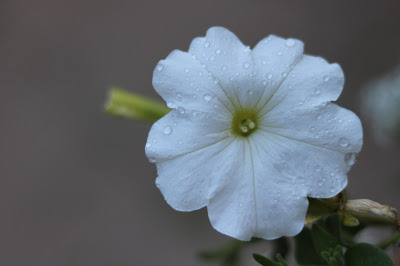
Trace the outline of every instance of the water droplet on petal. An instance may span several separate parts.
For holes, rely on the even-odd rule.
[[[159,71],[163,70],[163,67],[165,67],[161,64],[157,64],[156,69]]]
[[[210,44],[208,41],[204,43],[204,47],[207,48],[211,45]]]
[[[314,93],[317,95],[321,94],[320,93],[320,90],[319,89],[315,89]]]
[[[297,42],[293,39],[287,39],[285,43],[286,46],[290,48],[294,46],[296,43]]]
[[[339,145],[343,147],[347,147],[349,144],[349,140],[347,138],[343,137],[339,139]]]
[[[284,73],[283,71],[282,76],[284,79],[287,75],[287,73],[285,72]]]
[[[222,70],[226,70],[227,68],[227,66],[223,65],[222,68]]]
[[[327,75],[323,77],[323,79],[325,82],[329,81],[329,75],[328,77]]]
[[[172,127],[170,126],[166,126],[163,131],[164,134],[167,135],[171,134],[172,130]]]
[[[189,72],[189,68],[187,68],[184,70],[186,74],[187,73]]]
[[[270,73],[268,73],[267,76],[268,79],[272,79],[272,74]]]
[[[183,107],[179,107],[178,110],[178,111],[180,114],[184,114],[185,113],[185,109]]]
[[[243,66],[245,69],[248,69],[250,65],[248,64],[250,63],[244,63]]]
[[[203,97],[204,100],[206,101],[210,101],[212,97],[211,96],[210,94],[205,94]]]
[[[146,148],[149,148],[153,145],[151,143],[147,142],[146,144]]]
[[[222,50],[218,49],[214,52],[218,55],[222,52],[220,51]]]
[[[345,163],[349,166],[352,166],[356,161],[357,157],[357,153],[347,153],[345,156],[344,161],[345,159]]]

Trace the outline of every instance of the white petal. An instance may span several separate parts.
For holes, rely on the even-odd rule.
[[[347,173],[354,162],[356,153],[360,151],[362,143],[362,131],[361,124],[357,116],[351,112],[334,104],[328,104],[311,111],[305,110],[298,110],[289,115],[274,118],[274,122],[270,121],[266,122],[267,126],[261,127],[258,136],[263,136],[266,149],[275,160],[280,164],[280,168],[282,175],[292,179],[296,186],[306,188],[308,196],[319,198],[327,198],[335,195],[345,188],[347,184]]]
[[[242,103],[244,98],[249,92],[251,93],[253,89],[250,81],[253,70],[253,65],[250,48],[243,45],[235,35],[227,29],[219,27],[213,27],[208,30],[206,36],[197,38],[193,40],[190,46],[189,51],[205,68],[218,82],[219,86],[225,91],[228,98],[236,108],[240,105],[239,98]]]
[[[264,101],[264,114],[273,108],[275,113],[280,112],[284,112],[291,109],[301,109],[308,108],[328,102],[337,100],[343,88],[344,80],[344,76],[342,70],[338,64],[330,64],[322,58],[304,55],[294,68],[274,91]]]
[[[156,183],[166,200],[174,209],[182,211],[190,211],[198,209],[208,205],[209,201],[216,193],[221,194],[221,189],[225,184],[229,182],[230,177],[235,174],[236,170],[234,166],[241,163],[237,159],[238,155],[242,152],[235,143],[234,138],[230,137],[202,148],[167,161],[157,163],[158,175]]]
[[[234,170],[229,177],[229,180],[219,192],[213,197],[208,206],[208,213],[211,224],[217,231],[241,240],[250,240],[256,229],[256,220],[254,186],[254,182],[251,152],[248,145],[244,139],[238,139],[233,143],[237,148],[237,155],[228,159],[233,163],[230,165]]]
[[[293,186],[292,180],[281,178],[281,172],[273,167],[273,161],[266,161],[267,158],[260,156],[258,149],[259,144],[247,139],[242,139],[236,142],[240,144],[242,152],[238,159],[241,163],[235,164],[235,173],[231,175],[225,186],[210,202],[208,206],[209,217],[212,224],[215,229],[223,233],[241,240],[249,240],[253,235],[267,239],[273,239],[284,235],[289,236],[295,235],[303,229],[305,215],[307,210],[308,203],[305,190],[301,194],[299,189]]]
[[[360,120],[354,113],[346,109],[340,107],[332,103],[327,103],[305,109],[295,109],[279,112],[276,108],[266,114],[261,123],[261,128],[270,132],[291,138],[295,140],[308,143],[312,145],[327,149],[331,149],[343,153],[358,152],[361,150],[363,134]]]
[[[218,85],[208,71],[196,60],[190,54],[176,50],[169,55],[165,60],[161,60],[156,67],[153,74],[153,85],[155,89],[163,98],[169,107],[181,110],[194,110],[213,113],[221,113],[221,110],[229,114],[229,102],[224,92]]]
[[[290,75],[292,70],[303,56],[303,50],[304,46],[301,41],[292,39],[285,39],[271,35],[258,43],[251,54],[253,59],[255,76],[250,81],[254,91],[253,96],[249,101],[253,104],[253,108],[258,109],[265,106],[284,81]]]
[[[207,147],[228,137],[230,133],[230,120],[225,120],[217,115],[213,115],[196,111],[187,111],[182,114],[179,110],[173,110],[154,124],[150,130],[146,146],[146,154],[151,162],[158,162],[167,160]]]

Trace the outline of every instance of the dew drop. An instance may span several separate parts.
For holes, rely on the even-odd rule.
[[[294,46],[296,43],[297,42],[293,39],[287,39],[285,43],[286,46],[290,48]]]
[[[323,79],[325,82],[329,81],[329,76],[324,76]]]
[[[180,114],[184,114],[185,112],[184,108],[183,107],[179,107],[178,110],[178,111]]]
[[[268,73],[267,76],[268,79],[272,79],[272,74],[270,73]]]
[[[349,144],[349,140],[347,138],[343,137],[339,139],[339,145],[343,147],[347,147]]]
[[[208,41],[204,43],[204,47],[207,48],[211,45],[210,44]]]
[[[158,64],[156,67],[156,68],[158,71],[162,71],[164,66],[162,64]]]
[[[250,65],[248,64],[250,63],[244,63],[243,66],[245,69],[248,69]]]
[[[210,101],[212,97],[211,96],[210,94],[205,94],[203,97],[204,100],[206,101]]]
[[[171,134],[172,130],[172,127],[170,126],[166,126],[163,131],[164,134],[167,135]]]
[[[357,153],[348,153],[346,154],[344,159],[346,164],[349,166],[355,165],[354,164],[356,161],[357,157]]]
[[[218,55],[222,52],[220,51],[222,50],[218,49],[214,52]]]
[[[146,148],[149,148],[153,145],[151,143],[147,142],[146,144]]]

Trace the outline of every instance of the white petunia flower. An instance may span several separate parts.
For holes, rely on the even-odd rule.
[[[303,45],[301,41],[270,36],[259,42],[253,50],[242,44],[234,34],[224,28],[214,27],[209,29],[205,37],[193,39],[188,52],[174,51],[164,60],[160,61],[154,70],[153,86],[173,110],[152,126],[146,146],[146,153],[151,162],[156,163],[158,172],[156,183],[168,203],[175,209],[181,211],[192,211],[207,206],[210,221],[214,228],[222,233],[241,240],[249,240],[252,236],[268,239],[296,235],[303,227],[308,206],[307,197],[326,198],[334,196],[347,186],[347,173],[362,145],[362,130],[360,121],[355,114],[332,103],[341,93],[344,82],[343,74],[339,65],[327,63],[324,59],[303,54]]]

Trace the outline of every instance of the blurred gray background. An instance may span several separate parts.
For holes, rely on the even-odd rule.
[[[103,113],[102,108],[109,86],[116,85],[160,100],[151,85],[153,67],[174,49],[186,50],[194,37],[203,36],[208,28],[215,25],[225,26],[237,34],[244,43],[253,47],[257,41],[270,34],[301,39],[305,42],[306,53],[323,56],[332,62],[339,62],[345,72],[346,85],[338,104],[359,113],[359,90],[369,79],[390,70],[400,62],[400,1],[284,1],[250,0],[115,1],[35,0],[10,1],[0,0],[0,259],[1,265],[207,265],[196,257],[197,251],[218,246],[230,239],[212,230],[205,210],[189,213],[176,212],[167,205],[154,183],[156,175],[155,167],[145,158],[144,147],[150,125],[109,117]],[[351,198],[368,198],[399,208],[400,166],[400,151],[398,147],[381,148],[375,144],[369,127],[364,123],[365,143],[358,161],[349,174],[349,190]]]

